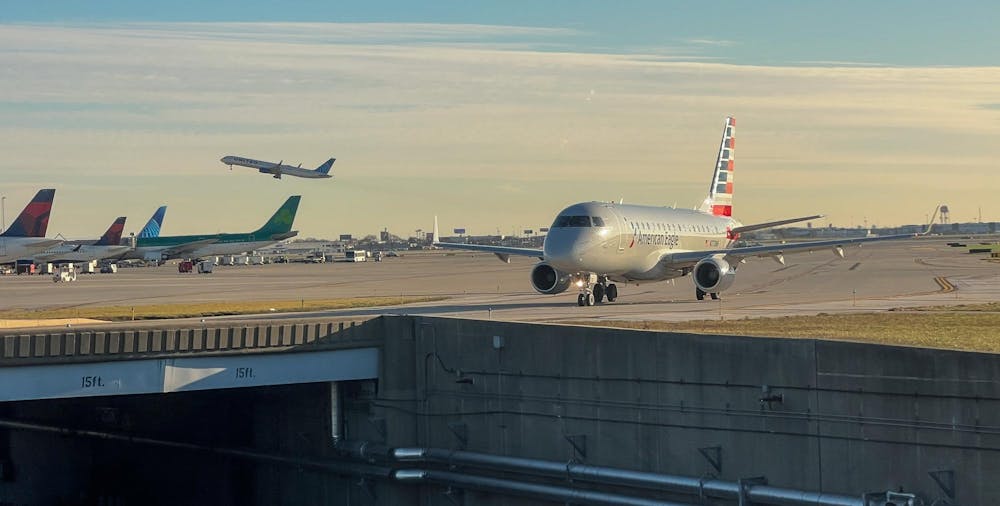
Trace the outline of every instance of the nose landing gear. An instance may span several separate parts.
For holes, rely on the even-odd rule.
[[[712,300],[718,300],[720,297],[718,292],[714,292],[708,293],[696,287],[696,299],[700,301],[704,300],[706,295],[710,295]]]
[[[617,286],[613,283],[608,284],[608,279],[604,277],[594,278],[592,274],[592,279],[590,283],[587,283],[581,292],[578,297],[578,306],[591,306],[602,303],[606,298],[608,302],[614,302],[618,297],[618,293]]]

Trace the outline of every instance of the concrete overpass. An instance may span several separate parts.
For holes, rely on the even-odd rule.
[[[703,504],[920,504],[993,504],[1000,496],[1000,484],[990,478],[1000,471],[1000,356],[987,354],[804,339],[773,339],[400,316],[351,321],[141,323],[94,328],[64,328],[3,336],[0,379],[0,501],[47,505],[79,491],[121,504],[199,502],[220,504],[325,503],[354,504]],[[202,488],[176,488],[169,483],[191,479]]]

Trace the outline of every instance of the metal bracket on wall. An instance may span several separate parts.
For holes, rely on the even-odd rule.
[[[385,442],[387,438],[387,428],[386,419],[381,417],[369,417],[368,420],[371,425],[380,436],[382,441]]]
[[[446,425],[459,442],[459,449],[465,449],[468,442],[468,427],[466,423],[462,422],[451,422]]]
[[[951,469],[947,469],[945,470],[929,471],[928,474],[933,479],[946,495],[949,500],[954,500],[956,495],[955,486],[955,472]]]
[[[767,485],[767,481],[766,477],[760,476],[762,477],[744,478],[738,479],[739,493],[739,497],[738,506],[753,506],[753,504],[749,498],[749,492],[751,487],[757,485]]]
[[[453,504],[456,506],[464,506],[464,492],[462,489],[458,489],[450,487],[447,487],[442,494],[446,498]]]
[[[375,485],[373,481],[366,478],[361,478],[353,483],[361,489],[371,500],[375,501],[376,499]]]
[[[722,466],[721,455],[722,447],[717,445],[717,446],[698,448],[699,453],[706,459],[715,471],[716,473],[721,474],[722,470]]]
[[[586,441],[588,437],[584,434],[579,434],[575,435],[564,435],[564,437],[572,446],[578,455],[581,461],[585,461],[587,454],[587,446]]]

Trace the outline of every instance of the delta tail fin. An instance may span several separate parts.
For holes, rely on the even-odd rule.
[[[733,180],[735,143],[734,139],[735,129],[735,119],[727,116],[721,143],[708,196],[698,210],[720,216],[732,216]]]
[[[23,210],[13,223],[0,236],[11,237],[45,237],[51,210],[55,189],[44,189],[39,191]]]
[[[268,237],[284,235],[291,231],[301,196],[296,195],[288,198],[284,203],[265,224],[265,225],[253,233],[256,237]]]
[[[160,206],[136,237],[140,238],[152,238],[159,237],[167,206]]]
[[[119,246],[127,217],[118,217],[111,225],[100,239],[94,245],[107,246]]]
[[[329,172],[336,159],[335,158],[331,158],[321,165],[313,171],[326,176]]]

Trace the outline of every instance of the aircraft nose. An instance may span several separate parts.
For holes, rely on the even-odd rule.
[[[549,232],[544,245],[544,257],[553,265],[567,270],[576,268],[581,262],[589,249],[590,243],[584,229],[574,230],[553,230]]]

